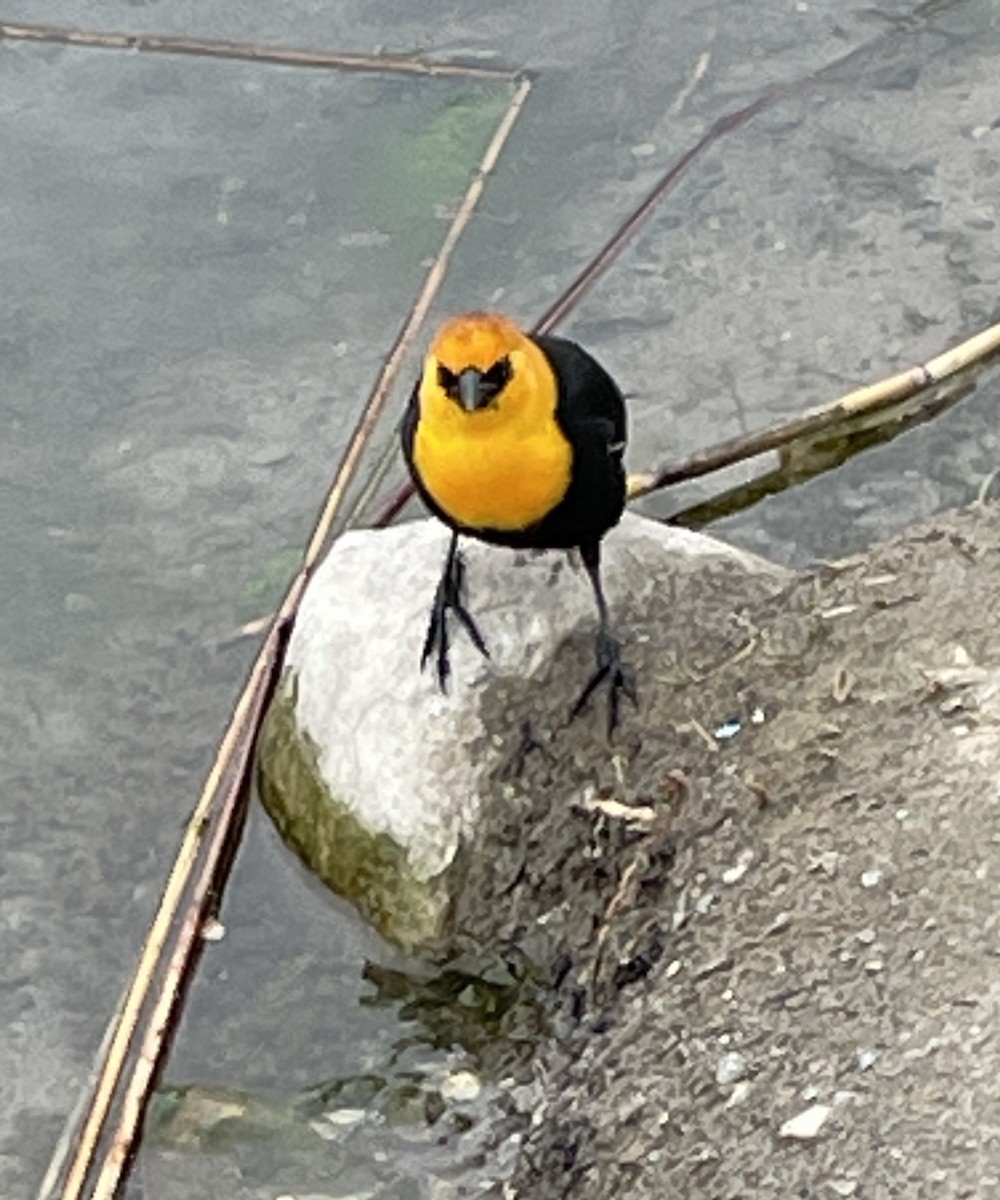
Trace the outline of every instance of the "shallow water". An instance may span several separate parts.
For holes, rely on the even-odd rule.
[[[133,962],[179,837],[254,647],[233,632],[279,598],[352,421],[443,234],[448,215],[508,98],[504,85],[416,80],[0,43],[0,388],[7,432],[0,446],[0,653],[4,779],[0,857],[0,1173],[5,1197],[30,1193],[42,1170]],[[471,1],[440,17],[411,10],[401,26],[387,5],[205,6],[35,1],[7,6],[6,17],[369,50],[374,46],[482,55],[538,70],[535,90],[452,268],[437,310],[495,302],[532,321],[669,164],[713,121],[776,81],[799,78],[873,37],[883,39],[847,69],[786,100],[707,150],[565,327],[604,359],[633,397],[630,464],[638,469],[775,420],[933,354],[995,319],[1000,18],[988,0],[939,6],[908,22],[909,6],[735,4],[551,4],[541,37],[526,3],[485,17]],[[471,1127],[435,1150],[419,1105],[323,1137],[302,1118],[301,1097],[321,1082],[384,1072],[438,1083],[465,1064],[463,1055],[424,1045],[421,1027],[373,1004],[362,966],[387,952],[303,874],[261,818],[253,819],[223,912],[227,938],[208,948],[164,1083],[261,1098],[259,1124],[207,1148],[165,1137],[144,1152],[136,1178],[151,1196],[188,1195],[214,1178],[221,1194],[445,1195],[449,1163],[477,1152],[482,1113],[470,1102]],[[792,564],[850,552],[947,506],[969,501],[998,462],[997,369],[986,370],[969,398],[934,422],[714,526],[720,535]],[[714,479],[650,500],[647,509],[666,515],[723,487]],[[472,1187],[473,1168],[451,1182]]]

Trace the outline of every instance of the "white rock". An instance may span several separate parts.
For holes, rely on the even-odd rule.
[[[857,1189],[858,1184],[856,1180],[845,1178],[832,1178],[826,1181],[828,1188],[836,1195],[840,1197],[848,1197],[853,1196]]]
[[[466,1070],[459,1070],[448,1075],[442,1082],[439,1089],[442,1097],[447,1101],[459,1103],[475,1100],[480,1094],[482,1087],[479,1077],[473,1072]]]
[[[779,1129],[779,1137],[798,1140],[811,1140],[819,1134],[833,1110],[832,1106],[824,1104],[815,1104],[786,1121]]]
[[[359,1108],[341,1108],[329,1110],[323,1114],[323,1120],[331,1126],[340,1127],[352,1127],[364,1121],[367,1115],[366,1110]]]
[[[723,871],[720,877],[723,883],[731,885],[740,881],[746,873],[753,860],[753,851],[747,850],[741,853],[733,865]]]
[[[748,1068],[746,1060],[743,1055],[735,1051],[730,1051],[723,1055],[716,1064],[715,1074],[716,1082],[723,1086],[734,1083],[743,1078]]]
[[[392,936],[407,942],[383,915],[397,905],[414,905],[413,928],[429,923],[445,902],[443,893],[430,900],[428,912],[396,886],[401,872],[416,886],[441,879],[462,843],[474,833],[485,781],[503,753],[489,743],[479,701],[497,676],[528,677],[548,663],[561,642],[578,628],[596,632],[595,603],[586,573],[563,552],[522,554],[463,538],[468,603],[490,648],[490,660],[484,660],[452,616],[451,681],[449,695],[441,695],[433,670],[419,671],[419,657],[450,534],[437,520],[422,520],[379,531],[354,531],[339,538],[307,587],[288,648],[281,696],[293,706],[294,728],[308,746],[325,793],[390,857],[395,891],[379,896],[380,880],[365,875],[366,894],[350,896]],[[612,614],[626,598],[633,609],[671,586],[672,579],[726,561],[750,575],[784,578],[784,570],[715,540],[627,513],[603,543],[603,577]],[[293,735],[270,736],[265,726],[260,758],[264,800],[282,826],[281,771],[274,766]],[[299,807],[290,840],[331,885],[336,887],[335,848],[326,845],[314,854],[306,843],[314,824]],[[369,852],[355,844],[343,846],[346,855]],[[630,630],[621,630],[627,653]]]

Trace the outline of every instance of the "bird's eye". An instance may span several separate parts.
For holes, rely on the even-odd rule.
[[[504,357],[483,373],[482,380],[484,394],[492,398],[504,388],[511,378],[512,370],[509,358]]]
[[[439,364],[437,372],[438,383],[445,394],[452,398],[456,398],[458,394],[458,376],[443,365]]]

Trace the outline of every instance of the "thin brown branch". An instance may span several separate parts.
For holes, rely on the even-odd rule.
[[[694,145],[683,154],[659,180],[646,196],[537,322],[533,332],[544,334],[550,332],[566,319],[583,297],[614,262],[628,243],[648,220],[664,197],[696,159],[719,138],[747,123],[751,118],[772,105],[778,94],[772,90],[763,94],[750,103],[717,119]]]
[[[142,1051],[129,1080],[118,1133],[101,1169],[98,1195],[111,1196],[126,1162],[156,1068],[165,1050],[171,1015],[180,996],[186,968],[194,947],[195,917],[203,911],[206,884],[214,875],[220,854],[239,810],[234,799],[244,781],[265,700],[277,678],[283,661],[283,640],[292,627],[306,584],[320,556],[340,506],[406,352],[440,286],[450,258],[531,89],[528,79],[520,80],[449,229],[410,314],[399,333],[360,416],[304,552],[302,566],[292,582],[247,679],[185,832],[134,974],[125,995],[82,1127],[74,1142],[61,1200],[78,1200],[90,1174],[142,1015],[163,961],[164,951],[185,896],[190,897],[151,1019],[146,1025]],[[63,1164],[55,1162],[45,1178],[54,1179],[62,1174]],[[220,807],[219,795],[226,778],[234,780]],[[192,889],[191,880],[200,860],[204,866]],[[206,851],[208,830],[215,831]]]
[[[1000,350],[1000,326],[999,322],[923,364],[870,385],[857,389],[834,401],[814,409],[801,416],[748,435],[741,435],[649,472],[634,474],[629,478],[629,498],[634,499],[670,485],[697,478],[767,452],[778,450],[842,424],[893,407],[950,377],[981,363]]]
[[[606,908],[597,930],[591,973],[591,988],[596,986],[602,965],[605,945],[610,933],[613,920],[630,896],[632,880],[639,866],[639,858],[637,853],[632,858],[622,873],[619,883]]]
[[[584,296],[613,263],[639,230],[648,220],[660,202],[692,164],[704,154],[706,150],[722,137],[743,127],[753,118],[779,101],[801,93],[820,81],[828,78],[868,54],[887,36],[883,34],[848,52],[808,75],[765,91],[749,103],[716,119],[699,139],[668,169],[642,201],[539,320],[534,332],[547,333],[563,322]]]
[[[57,44],[75,47],[216,58],[274,65],[358,72],[388,72],[513,82],[521,76],[507,69],[430,60],[416,56],[374,55],[359,53],[343,53],[178,36],[85,30],[49,25],[25,25],[0,22],[0,40]]]

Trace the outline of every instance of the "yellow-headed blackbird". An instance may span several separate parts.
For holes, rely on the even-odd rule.
[[[463,600],[463,564],[457,541],[461,534],[512,548],[578,548],[594,589],[600,624],[596,646],[597,667],[572,710],[575,716],[602,682],[609,687],[609,730],[616,724],[620,692],[635,700],[633,683],[622,663],[620,645],[612,633],[600,576],[600,541],[622,514],[627,495],[623,460],[626,437],[625,406],[621,392],[606,371],[577,344],[559,337],[524,334],[511,320],[499,314],[472,313],[451,318],[435,336],[407,410],[402,431],[403,451],[417,489],[432,512],[453,530],[423,649],[421,666],[435,653],[438,679],[443,691],[450,671],[447,613],[453,611],[479,650],[488,657],[485,641]]]

